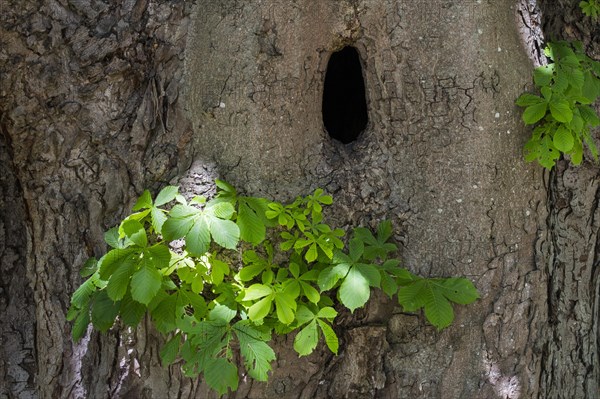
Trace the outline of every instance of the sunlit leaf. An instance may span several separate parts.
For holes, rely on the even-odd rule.
[[[176,186],[165,186],[159,193],[156,198],[154,202],[154,205],[158,207],[168,203],[174,200],[176,197],[178,193],[178,187]]]
[[[137,272],[133,274],[131,281],[131,294],[133,299],[145,305],[148,305],[158,292],[160,288],[162,280],[162,277],[156,268],[144,264]]]

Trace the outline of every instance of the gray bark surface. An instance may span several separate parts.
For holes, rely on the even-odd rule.
[[[27,213],[23,199],[23,194],[12,163],[12,156],[6,132],[2,130],[0,137],[0,383],[0,397],[6,397],[10,394],[23,399],[36,397],[34,380],[37,370],[35,347],[35,305],[26,264],[27,252],[32,249],[28,246]]]
[[[213,178],[222,177],[249,193],[284,201],[323,186],[337,201],[327,215],[338,227],[373,226],[384,217],[393,221],[404,267],[426,276],[468,276],[483,295],[475,305],[456,307],[456,323],[440,333],[426,323],[422,314],[408,314],[382,295],[376,295],[365,310],[342,315],[335,328],[341,340],[337,358],[321,347],[312,355],[298,359],[292,348],[293,337],[274,337],[278,358],[268,384],[242,379],[239,390],[228,398],[558,398],[562,392],[593,398],[598,380],[598,174],[590,162],[575,171],[563,164],[549,180],[538,166],[523,163],[521,149],[529,133],[523,126],[513,100],[530,85],[531,69],[515,21],[523,18],[512,1],[394,1],[209,1],[125,0],[119,3],[99,0],[6,0],[0,7],[0,144],[2,205],[0,209],[0,340],[0,398],[215,398],[200,381],[182,377],[178,364],[162,369],[158,353],[162,340],[147,320],[134,331],[116,326],[107,335],[90,331],[80,343],[73,344],[65,317],[70,295],[82,280],[77,272],[87,257],[103,253],[102,233],[124,216],[143,189],[179,183],[187,193],[211,194]],[[328,138],[321,121],[322,86],[330,53],[352,43],[358,50],[363,64],[369,112],[369,126],[356,142],[345,146]]]
[[[540,382],[542,397],[553,398],[575,397],[595,398],[600,395],[600,188],[600,170],[597,163],[593,162],[591,154],[587,153],[583,164],[577,168],[564,160],[551,172],[548,189],[548,219],[544,226],[538,247],[540,267],[545,267],[548,275],[548,327],[544,339],[542,367]],[[565,1],[540,1],[543,17],[546,40],[581,40],[590,56],[600,61],[600,24],[584,16],[578,7],[572,7]],[[598,132],[596,128],[596,144],[600,144]],[[600,105],[595,108],[600,113]]]
[[[342,325],[343,353],[307,385],[317,384],[305,397],[459,398],[536,397],[541,349],[531,344],[545,322],[543,273],[534,262],[534,245],[545,193],[540,169],[522,162],[521,148],[526,136],[513,101],[529,81],[531,66],[520,44],[511,2],[477,3],[429,2],[426,8],[417,2],[318,2],[301,9],[284,0],[266,5],[229,3],[231,9],[200,1],[186,55],[187,102],[190,120],[199,131],[196,152],[202,160],[218,162],[223,176],[254,194],[266,193],[279,198],[304,193],[317,186],[325,187],[338,201],[332,215],[339,225],[371,225],[384,217],[394,221],[405,267],[425,275],[465,275],[471,277],[483,294],[477,305],[457,309],[457,323],[441,333],[426,325],[421,317],[404,314],[391,303],[355,315]],[[321,87],[329,54],[352,42],[362,57],[370,115],[368,128],[354,144],[345,147],[327,137],[320,118]],[[274,371],[271,385],[253,384],[251,391],[234,397],[297,397],[296,389],[276,392],[277,382],[288,377],[288,369]],[[362,342],[371,342],[366,354]],[[298,378],[308,379],[307,371]]]
[[[77,272],[87,257],[101,255],[105,249],[102,239],[103,231],[121,218],[144,187],[163,185],[178,173],[176,169],[190,160],[185,143],[191,134],[176,105],[181,74],[180,59],[185,40],[190,3],[185,2],[128,0],[119,3],[81,0],[9,1],[1,3],[0,58],[0,117],[2,128],[3,192],[6,196],[1,210],[6,233],[2,256],[2,297],[11,296],[6,313],[2,313],[2,398],[38,397],[42,398],[165,397],[178,395],[182,384],[159,366],[156,334],[142,327],[135,333],[117,330],[103,336],[92,332],[77,345],[70,338],[71,325],[65,319],[71,293],[82,282]],[[183,384],[193,386],[187,379]]]

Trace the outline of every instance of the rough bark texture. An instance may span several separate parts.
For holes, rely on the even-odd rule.
[[[253,192],[279,197],[297,195],[319,185],[334,193],[338,203],[333,216],[340,225],[370,225],[385,216],[395,223],[405,265],[424,275],[466,275],[472,277],[484,296],[477,305],[458,310],[456,325],[440,334],[424,324],[422,319],[404,314],[390,304],[360,314],[343,324],[344,353],[320,376],[312,397],[423,397],[536,397],[540,349],[530,344],[546,318],[537,308],[545,303],[544,273],[533,262],[539,210],[545,192],[539,168],[521,162],[521,149],[525,136],[513,101],[529,80],[530,67],[518,38],[513,2],[430,2],[426,8],[417,2],[378,1],[370,2],[316,2],[300,8],[288,1],[241,5],[232,1],[223,6],[201,1],[186,55],[187,101],[194,127],[199,130],[197,152],[201,159],[218,162],[225,177]],[[322,83],[329,54],[347,44],[355,45],[363,61],[370,120],[369,127],[353,145],[343,146],[327,138],[320,117]],[[254,385],[247,397],[281,397],[273,388],[286,370],[275,370],[271,386]],[[297,397],[296,389],[283,392],[286,397]],[[372,342],[367,352],[358,344]],[[384,363],[383,369],[367,366]],[[351,379],[361,371],[364,378]],[[310,378],[307,371],[298,378]]]
[[[592,160],[589,153],[581,166],[576,167],[563,160],[551,174],[549,183],[548,219],[538,244],[540,268],[546,268],[548,276],[548,302],[547,306],[549,325],[544,341],[542,372],[540,380],[542,397],[555,398],[571,397],[594,398],[600,396],[600,184],[600,169]],[[587,54],[600,61],[600,24],[582,15],[579,8],[566,1],[541,1],[540,5],[542,9],[546,40],[580,40],[585,44]]]
[[[79,344],[73,344],[65,315],[71,293],[79,283],[78,270],[86,257],[103,253],[102,232],[122,217],[142,189],[176,182],[189,192],[210,193],[212,179],[222,176],[248,192],[285,200],[320,186],[333,193],[337,203],[328,215],[340,226],[373,225],[384,217],[393,221],[404,265],[415,272],[435,276],[463,275],[472,278],[483,296],[475,305],[456,308],[456,324],[440,333],[427,325],[421,315],[404,314],[393,302],[377,295],[366,310],[342,316],[336,328],[341,339],[341,354],[336,358],[322,349],[298,360],[288,337],[275,338],[278,357],[269,385],[245,380],[231,398],[489,398],[594,397],[598,374],[598,201],[600,179],[591,163],[574,173],[564,163],[551,179],[549,208],[542,170],[521,160],[521,149],[527,135],[513,101],[528,84],[531,69],[516,29],[517,9],[513,1],[428,1],[426,7],[415,1],[245,1],[87,0],[7,0],[0,15],[0,153],[1,165],[0,280],[1,398],[216,398],[202,383],[182,377],[176,365],[163,370],[157,353],[161,340],[147,322],[135,331],[117,328],[102,336],[91,331]],[[364,68],[370,124],[357,142],[345,146],[328,138],[321,121],[322,86],[329,55],[349,43],[358,48]]]
[[[26,268],[26,258],[28,250],[28,234],[25,222],[27,215],[23,198],[23,194],[12,163],[12,155],[8,139],[4,130],[0,136],[0,383],[0,395],[8,395],[8,389],[19,398],[35,398],[34,376],[37,372],[35,348],[35,306]]]
[[[190,160],[185,143],[191,134],[176,105],[190,4],[183,2],[138,1],[108,2],[80,0],[19,1],[2,1],[0,40],[0,111],[2,126],[2,161],[3,221],[2,286],[3,290],[2,335],[3,360],[1,397],[79,398],[126,397],[167,397],[166,390],[179,391],[180,383],[172,381],[158,363],[156,348],[157,337],[143,327],[133,334],[115,332],[102,336],[92,333],[75,346],[70,338],[70,323],[64,321],[70,295],[80,281],[78,270],[86,257],[103,253],[102,231],[116,222],[131,205],[132,199],[146,186],[157,187],[177,174],[177,167]],[[138,389],[140,376],[147,380],[151,390]]]

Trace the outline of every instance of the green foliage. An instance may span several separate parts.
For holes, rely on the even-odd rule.
[[[594,159],[598,161],[598,151],[592,138],[590,129],[600,124],[598,116],[591,106],[600,95],[600,63],[589,58],[584,52],[581,43],[556,42],[548,44],[544,52],[552,62],[534,69],[534,81],[542,96],[524,93],[517,99],[516,104],[525,108],[522,116],[525,123],[529,125],[535,125],[531,139],[524,145],[525,158],[528,162],[536,160],[547,169],[551,169],[562,154],[567,154],[575,165],[580,164],[583,158],[584,142],[589,149]]]
[[[242,196],[229,184],[217,180],[218,194],[212,200],[197,196],[188,202],[173,186],[165,187],[154,200],[146,190],[133,207],[134,212],[105,234],[105,240],[111,248],[102,258],[87,260],[80,274],[88,278],[73,294],[67,318],[74,321],[72,333],[76,341],[84,335],[90,323],[99,331],[107,331],[118,317],[127,326],[137,326],[146,313],[150,315],[157,330],[170,337],[159,353],[165,366],[180,358],[183,370],[188,377],[203,374],[207,384],[221,395],[238,387],[238,367],[257,381],[266,381],[276,356],[269,344],[273,333],[284,334],[296,332],[293,347],[301,357],[313,352],[322,338],[327,348],[337,355],[339,344],[333,325],[338,312],[344,307],[352,312],[366,304],[373,288],[380,288],[391,297],[397,294],[399,303],[407,312],[423,309],[429,322],[439,329],[449,326],[454,316],[451,302],[468,305],[479,297],[471,281],[462,278],[434,279],[421,278],[398,266],[400,262],[390,257],[398,250],[391,241],[392,227],[389,221],[380,222],[375,234],[363,227],[355,228],[346,248],[344,244],[345,231],[331,227],[323,221],[323,206],[332,204],[332,198],[319,188],[311,195],[283,204],[260,198]]]
[[[600,15],[600,1],[598,0],[590,0],[586,1],[580,1],[579,5],[584,15],[585,15],[594,19],[597,19]]]

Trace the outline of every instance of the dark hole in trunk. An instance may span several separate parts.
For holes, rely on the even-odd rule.
[[[368,120],[364,81],[358,51],[353,47],[346,47],[341,50],[332,54],[328,63],[324,85],[322,111],[324,124],[329,136],[346,144],[355,141],[366,127]]]

